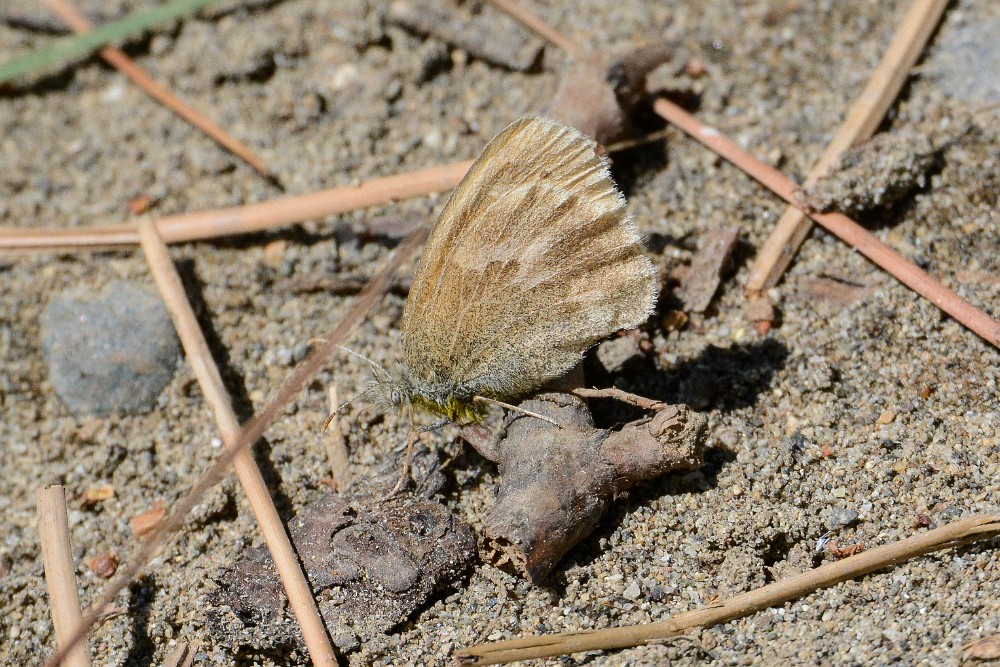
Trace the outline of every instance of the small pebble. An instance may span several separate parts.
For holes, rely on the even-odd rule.
[[[622,594],[624,598],[631,600],[635,600],[639,598],[641,594],[641,587],[637,581],[633,581],[628,587],[626,587]]]
[[[293,351],[285,347],[280,347],[275,352],[275,357],[278,364],[282,366],[291,366],[293,362]]]
[[[630,361],[642,358],[643,354],[641,350],[639,338],[633,335],[626,335],[610,339],[600,344],[597,349],[597,359],[605,370],[610,374],[620,373]]]
[[[174,376],[180,349],[169,315],[159,297],[134,285],[115,281],[97,296],[85,290],[63,292],[53,297],[42,316],[42,343],[50,381],[59,396],[74,413],[105,416],[116,413],[140,413],[154,408],[157,397]]]
[[[107,483],[87,488],[83,493],[80,500],[81,507],[87,507],[95,505],[103,501],[114,497],[115,493],[114,487]]]
[[[292,360],[296,365],[307,356],[310,351],[310,345],[303,341],[295,346],[292,351]]]
[[[857,511],[847,508],[832,508],[824,512],[823,520],[827,530],[833,530],[847,526],[857,521],[859,516]],[[834,491],[835,495],[840,489],[835,489]]]
[[[93,573],[100,578],[107,579],[113,576],[117,570],[119,562],[117,556],[112,553],[106,553],[92,559],[90,563],[90,567]]]
[[[661,319],[661,326],[666,331],[677,331],[683,329],[689,321],[687,314],[679,310],[670,310],[665,313]]]
[[[895,412],[891,410],[886,410],[881,413],[876,422],[880,425],[887,425],[891,423],[895,420],[896,416]]]

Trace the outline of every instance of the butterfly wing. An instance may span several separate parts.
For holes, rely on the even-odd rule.
[[[445,206],[425,246],[405,308],[402,327],[405,359],[413,381],[436,393],[460,388],[464,394],[511,400],[567,372],[595,342],[620,329],[637,326],[651,314],[655,299],[656,270],[642,251],[640,239],[604,161],[595,152],[596,144],[582,133],[547,119],[527,116],[513,123],[493,139],[472,166]]]

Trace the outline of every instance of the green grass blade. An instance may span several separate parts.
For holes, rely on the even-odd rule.
[[[0,64],[0,84],[16,77],[50,65],[71,60],[88,54],[108,44],[140,33],[156,24],[161,23],[187,15],[209,4],[216,0],[171,0],[171,1],[144,12],[132,14],[124,18],[97,26],[90,32],[58,39],[50,45],[4,63]]]

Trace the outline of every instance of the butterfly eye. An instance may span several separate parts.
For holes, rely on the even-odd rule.
[[[392,389],[390,393],[390,400],[392,404],[397,406],[401,404],[402,400],[402,397],[398,389]]]

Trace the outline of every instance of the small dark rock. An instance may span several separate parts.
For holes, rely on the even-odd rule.
[[[373,479],[360,480],[345,494],[327,494],[289,521],[289,533],[316,596],[326,625],[339,650],[347,652],[357,649],[361,641],[373,640],[406,619],[435,593],[454,585],[466,572],[477,552],[470,527],[433,497],[444,482],[433,453],[421,452],[413,461],[420,492],[393,493],[400,467],[392,466]],[[248,549],[235,564],[220,575],[210,620],[219,637],[225,637],[231,648],[249,648],[259,651],[294,651],[302,648],[297,626],[287,611],[287,599],[266,546]]]
[[[134,413],[148,411],[174,374],[180,349],[170,318],[161,300],[143,289],[116,280],[98,296],[84,291],[64,292],[52,298],[42,317],[42,343],[50,380],[56,392],[74,413],[104,416],[115,413]]]
[[[845,152],[834,169],[814,186],[804,191],[805,200],[815,209],[824,212],[836,210],[852,217],[859,217],[876,210],[887,210],[918,189],[926,186],[931,172],[940,166],[943,146],[935,144],[922,128],[907,126],[896,131],[879,134],[869,141]]]

